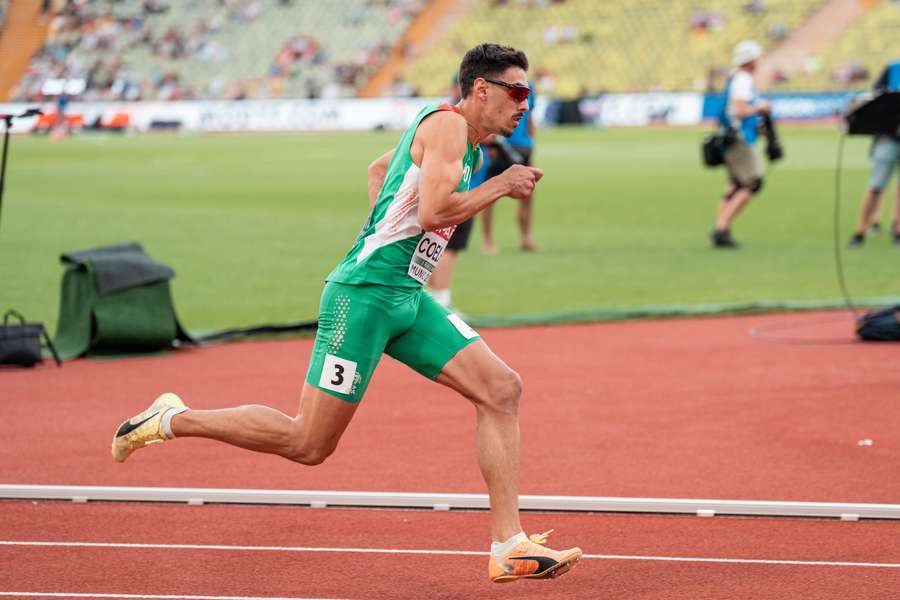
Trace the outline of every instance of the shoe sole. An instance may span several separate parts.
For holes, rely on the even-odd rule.
[[[131,448],[129,442],[125,436],[120,437],[114,434],[111,447],[111,452],[113,459],[117,462],[124,462],[137,448]],[[177,395],[168,393],[160,396],[142,414],[146,413],[156,408],[164,412],[169,408],[179,408],[185,406]],[[159,402],[163,397],[169,395],[174,396],[175,402]],[[146,442],[143,447],[150,445],[164,442],[166,440],[158,439]],[[117,433],[121,427],[136,417],[133,417],[123,422],[117,429]]]
[[[528,575],[514,576],[501,576],[491,580],[495,583],[507,583],[523,579],[552,579],[561,576],[570,570],[580,561],[582,554],[578,553],[561,561],[555,565],[542,572]]]
[[[128,443],[123,441],[123,443],[118,444],[118,438],[114,438],[111,451],[113,459],[117,462],[124,462],[137,448],[130,448]],[[153,440],[145,443],[143,447],[163,442],[165,440]]]

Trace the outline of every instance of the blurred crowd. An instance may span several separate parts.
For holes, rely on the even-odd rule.
[[[327,45],[318,37],[330,32],[301,32],[286,39],[267,68],[231,81],[218,76],[203,86],[188,80],[177,66],[179,62],[227,64],[236,52],[218,34],[227,28],[239,28],[262,18],[284,18],[282,13],[265,14],[275,9],[291,7],[296,0],[142,0],[65,0],[52,18],[47,42],[33,58],[24,76],[10,94],[15,101],[37,101],[46,99],[45,84],[49,80],[83,80],[85,85],[76,95],[83,100],[166,100],[269,97],[280,97],[287,87],[286,82],[314,66],[325,75],[307,79],[301,94],[307,97],[351,96],[390,54],[392,40],[384,40],[358,51],[351,60],[331,61]],[[351,29],[366,23],[368,8],[379,8],[392,23],[411,18],[424,6],[426,0],[368,0],[362,9],[350,11],[344,21],[345,27]],[[135,66],[131,56],[135,52],[148,54],[167,66],[152,68]],[[176,21],[160,19],[174,8],[193,17]],[[7,0],[0,0],[1,10]]]

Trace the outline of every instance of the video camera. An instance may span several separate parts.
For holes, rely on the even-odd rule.
[[[900,135],[900,92],[887,92],[864,100],[852,106],[844,117],[848,135],[881,135],[896,136]]]
[[[516,150],[504,137],[495,134],[486,144],[487,147],[497,153],[502,160],[511,164],[525,164],[525,159],[521,153]]]
[[[770,162],[774,162],[784,157],[784,151],[779,139],[775,125],[774,119],[772,117],[770,112],[767,111],[762,114],[762,125],[766,139],[766,154]]]

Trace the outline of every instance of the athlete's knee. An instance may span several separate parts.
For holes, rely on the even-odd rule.
[[[300,441],[290,445],[285,457],[292,461],[309,466],[313,466],[321,464],[334,452],[337,444],[312,443],[304,441]]]
[[[491,382],[488,389],[487,399],[487,403],[491,409],[501,412],[515,414],[518,409],[518,403],[522,393],[523,385],[522,380],[518,373],[511,369],[505,368],[502,374],[492,378]]]

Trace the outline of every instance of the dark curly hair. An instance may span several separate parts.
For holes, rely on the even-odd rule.
[[[463,58],[459,70],[459,80],[462,98],[466,98],[471,93],[473,85],[475,79],[481,77],[496,77],[500,75],[510,67],[519,67],[527,71],[528,67],[528,60],[526,55],[523,51],[511,47],[494,44],[480,44],[467,52]]]

